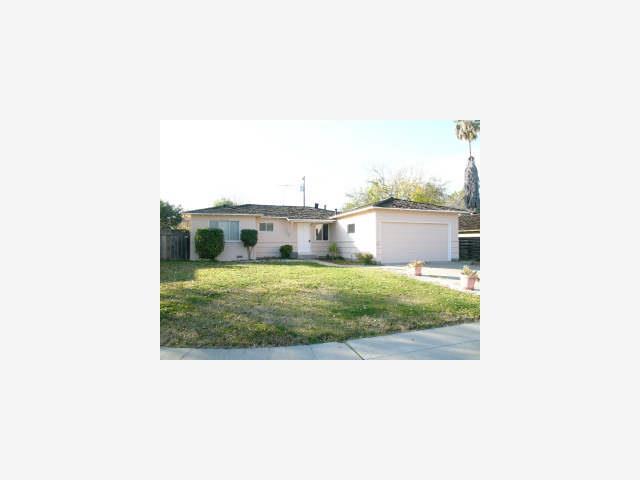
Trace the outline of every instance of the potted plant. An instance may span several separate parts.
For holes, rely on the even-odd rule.
[[[415,276],[421,276],[422,274],[422,268],[425,262],[418,260],[416,260],[408,264],[409,267],[414,269],[414,272]]]
[[[464,266],[461,272],[461,287],[470,290],[474,290],[476,281],[480,280],[478,272],[473,270],[468,266]]]

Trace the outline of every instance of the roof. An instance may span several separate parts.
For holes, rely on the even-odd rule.
[[[418,202],[389,197],[389,198],[373,203],[355,208],[335,215],[334,218],[339,218],[343,217],[377,208],[416,210],[449,213],[468,213],[468,210],[461,209],[453,207],[428,203]]]
[[[454,207],[439,205],[428,203],[417,202],[390,197],[386,199],[370,205],[375,207],[392,208],[412,209],[416,210],[447,211],[454,211],[467,212],[467,210],[455,208]]]
[[[461,214],[459,217],[459,232],[472,231],[480,231],[480,214]]]
[[[292,220],[299,219],[328,219],[336,213],[334,210],[328,210],[312,207],[272,205],[242,204],[244,205],[212,207],[187,211],[182,213],[191,214],[203,214],[246,215],[250,215],[287,218]]]

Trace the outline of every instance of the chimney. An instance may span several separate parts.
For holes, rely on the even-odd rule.
[[[318,203],[315,203],[315,209],[318,209],[319,205]]]
[[[335,209],[335,215],[339,214],[338,213],[338,209],[336,207]]]

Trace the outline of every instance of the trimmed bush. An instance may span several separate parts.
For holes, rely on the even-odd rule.
[[[224,249],[224,234],[222,229],[198,229],[194,238],[195,248],[199,257],[202,258],[214,260]]]
[[[258,231],[254,229],[242,229],[240,237],[242,242],[247,249],[248,253],[248,259],[251,259],[251,255],[253,247],[257,244],[258,238]]]
[[[288,245],[282,245],[279,250],[282,258],[290,258],[293,250],[293,246],[286,244]]]
[[[362,253],[358,252],[356,256],[357,261],[366,265],[371,265],[375,264],[374,258],[373,254],[369,253]]]

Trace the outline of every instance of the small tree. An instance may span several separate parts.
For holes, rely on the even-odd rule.
[[[194,239],[196,251],[199,257],[213,260],[224,250],[224,234],[222,229],[198,229]]]
[[[242,229],[241,232],[241,239],[248,252],[248,258],[250,261],[253,247],[257,244],[258,236],[258,231],[254,229]]]
[[[167,202],[160,200],[160,229],[175,229],[182,221],[182,208],[179,206],[174,206]]]
[[[233,206],[237,204],[230,199],[224,197],[217,200],[213,202],[213,207],[222,207]]]

